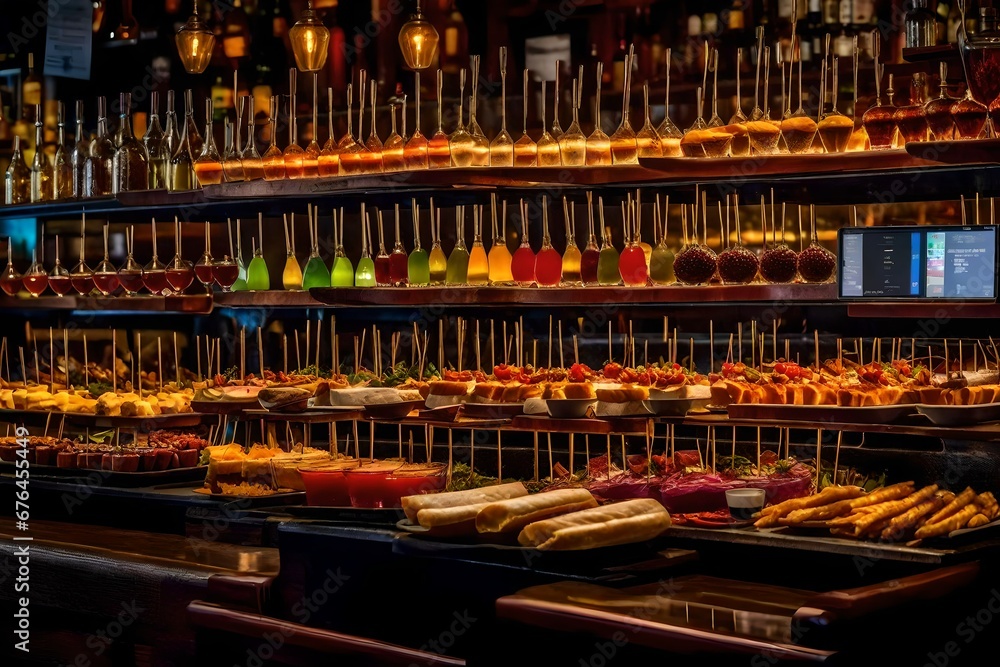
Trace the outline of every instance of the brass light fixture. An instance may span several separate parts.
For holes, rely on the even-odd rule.
[[[329,30],[317,17],[313,9],[313,1],[309,0],[307,8],[289,31],[289,36],[298,69],[305,72],[315,72],[320,70],[326,61],[330,36]]]
[[[438,32],[433,26],[422,14],[420,0],[417,0],[416,13],[411,16],[408,22],[403,25],[400,31],[398,39],[404,59],[408,67],[413,70],[420,70],[428,68],[435,60],[437,53],[439,38]]]
[[[185,69],[188,73],[197,74],[204,72],[211,58],[215,43],[215,36],[205,23],[201,21],[198,15],[197,0],[193,0],[194,9],[193,13],[186,23],[180,28],[175,37],[179,54]]]

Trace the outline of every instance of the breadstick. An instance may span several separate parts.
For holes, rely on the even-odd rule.
[[[980,506],[982,514],[992,521],[1000,515],[1000,506],[992,493],[987,491],[976,497],[976,504]]]
[[[915,537],[919,539],[923,539],[947,534],[964,526],[979,512],[978,506],[973,503],[963,507],[956,513],[940,522],[926,524],[916,531]]]
[[[879,522],[896,516],[921,503],[932,496],[938,489],[938,485],[932,484],[900,500],[889,501],[881,504],[878,510],[868,513],[855,522],[855,532],[858,536],[866,532]]]
[[[943,499],[935,497],[921,503],[901,514],[891,519],[888,526],[880,533],[881,539],[886,540],[899,541],[914,530],[919,519],[939,509],[944,503]]]
[[[965,489],[943,508],[931,517],[927,523],[932,524],[938,523],[958,512],[959,510],[975,500],[976,496],[975,492],[970,486]]]
[[[966,527],[969,528],[975,528],[984,525],[988,524],[990,520],[985,514],[979,513],[972,517],[969,521]]]
[[[860,487],[854,486],[833,487],[831,486],[812,496],[785,501],[769,508],[771,512],[757,520],[755,524],[757,528],[769,527],[778,524],[778,520],[794,511],[802,511],[852,499],[864,492]]]

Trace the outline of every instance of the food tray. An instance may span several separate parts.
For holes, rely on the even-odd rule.
[[[92,480],[99,479],[101,485],[110,487],[131,488],[144,487],[162,484],[185,482],[199,482],[205,479],[207,467],[201,466],[142,472],[126,472],[98,469],[68,468],[46,465],[30,464],[30,476],[72,480]],[[16,464],[6,461],[0,461],[0,474],[14,474]]]
[[[87,413],[67,413],[54,411],[11,409],[0,409],[0,423],[42,425],[48,421],[50,425],[57,424],[59,419],[65,418],[67,422],[74,425],[101,428],[124,428],[145,431],[163,428],[199,426],[205,420],[205,415],[199,412],[191,412],[129,417],[121,416],[103,416]]]
[[[961,406],[948,406],[917,404],[916,408],[918,413],[925,416],[934,424],[938,426],[964,426],[989,423],[1000,421],[1000,403]]]
[[[280,489],[277,493],[260,496],[250,496],[232,495],[210,492],[206,487],[196,487],[191,489],[192,493],[208,498],[224,502],[239,502],[247,508],[283,505],[299,505],[305,500],[305,492],[288,489],[284,490]]]
[[[730,404],[727,409],[729,417],[735,419],[762,420],[778,420],[843,423],[889,424],[916,413],[916,405],[869,406],[867,407],[817,406],[772,404]]]
[[[246,410],[262,408],[259,402],[256,397],[251,399],[229,400],[194,400],[190,403],[193,411],[209,414],[224,414],[228,415],[242,412]]]

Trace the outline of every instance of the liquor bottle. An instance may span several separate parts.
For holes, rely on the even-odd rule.
[[[75,120],[76,126],[74,145],[70,157],[73,175],[72,195],[76,198],[86,197],[86,174],[85,170],[87,159],[89,155],[89,142],[85,137],[83,127],[84,121],[83,116],[84,104],[82,100],[76,100],[76,116]]]
[[[490,267],[488,257],[482,240],[482,207],[477,206],[473,209],[474,217],[474,238],[469,258],[468,281],[469,285],[485,285],[489,283],[489,273]]]
[[[822,43],[824,31],[823,20],[822,0],[809,0],[809,4],[805,32],[800,47],[800,56],[803,61],[808,62],[820,58],[823,52]]]
[[[221,158],[216,148],[213,129],[213,102],[211,98],[206,98],[206,124],[205,139],[201,153],[192,165],[201,185],[213,185],[221,183],[223,179],[223,167]]]
[[[148,159],[148,180],[147,184],[149,189],[161,189],[166,188],[166,178],[170,157],[166,140],[166,134],[160,125],[158,111],[158,93],[154,90],[151,94],[150,119],[143,137],[143,143]]]
[[[920,71],[912,75],[910,86],[910,104],[898,107],[894,113],[894,120],[902,139],[906,142],[927,141],[928,127],[925,106],[925,99],[926,75]]]
[[[23,116],[26,122],[31,123],[37,122],[40,118],[37,107],[42,104],[42,80],[36,72],[34,65],[34,52],[28,52],[28,70],[21,86]]]
[[[121,93],[120,98],[120,143],[116,148],[113,161],[113,192],[133,191],[144,190],[148,188],[149,170],[148,157],[144,146],[134,135],[131,124],[131,93]]]
[[[32,203],[52,200],[53,169],[44,150],[43,125],[43,117],[40,103],[36,106],[35,115],[36,119],[35,126],[35,142],[36,148],[32,162],[30,180],[30,199]]]
[[[933,46],[936,38],[937,26],[935,15],[928,7],[928,0],[911,0],[904,17],[905,35],[905,47],[910,48],[915,48]]]
[[[456,242],[447,260],[445,281],[447,285],[468,285],[469,253],[464,241],[464,224],[465,206],[457,206],[456,211]]]
[[[989,106],[1000,93],[1000,31],[998,27],[997,10],[992,7],[980,7],[980,16],[977,31],[970,37],[967,31],[963,29],[959,35],[959,48],[965,67],[972,98],[978,103]]]
[[[104,196],[112,193],[112,172],[114,152],[114,147],[107,134],[106,99],[102,96],[98,98],[98,123],[97,136],[90,142],[89,153],[85,165],[85,175],[84,180],[86,197]]]
[[[21,148],[21,136],[15,136],[13,150],[10,163],[5,173],[5,203],[9,205],[28,203],[31,197],[31,169],[25,164]]]
[[[395,239],[392,253],[389,256],[389,272],[390,284],[397,286],[404,286],[407,284],[408,268],[408,258],[402,241],[400,223],[399,205],[395,204]]]
[[[168,190],[173,191],[182,191],[195,189],[197,183],[193,168],[193,147],[190,142],[192,134],[190,126],[194,124],[191,90],[187,89],[185,93],[185,105],[186,109],[184,123],[179,134],[180,141],[171,158],[169,171]]]
[[[951,108],[956,100],[949,97],[947,91],[947,66],[946,62],[940,62],[940,73],[939,96],[929,101],[925,106],[925,113],[932,140],[939,141],[953,140],[955,130],[954,121],[951,114]]]
[[[169,162],[177,148],[180,142],[177,119],[175,109],[175,95],[173,90],[168,90],[167,94],[165,118],[164,138],[167,155],[166,169],[164,172],[164,186],[169,188]]]
[[[947,33],[948,21],[951,9],[951,3],[947,0],[937,0],[935,12],[935,43],[942,44],[948,43],[948,35]]]
[[[468,60],[468,31],[462,15],[452,0],[450,11],[445,21],[441,52],[441,67],[445,73],[457,74]]]
[[[493,241],[491,248],[488,254],[489,272],[489,280],[491,285],[508,285],[513,283],[513,277],[511,271],[512,256],[507,247],[506,240],[506,202],[502,203],[502,218],[498,221],[495,195],[491,195],[491,210]]]
[[[542,246],[535,257],[534,276],[539,287],[553,287],[558,285],[561,279],[562,269],[562,257],[552,245],[549,230],[547,197],[543,194],[542,201],[543,231]]]
[[[73,167],[70,152],[66,144],[65,123],[65,107],[61,100],[58,104],[57,117],[57,125],[58,131],[56,148],[53,160],[53,185],[52,198],[56,200],[63,200],[73,197]]]
[[[535,282],[535,271],[536,265],[535,256],[530,246],[528,228],[528,218],[526,210],[526,204],[522,201],[520,205],[520,212],[522,224],[522,236],[520,245],[513,255],[511,263],[511,274],[514,282],[521,287],[531,287]]]

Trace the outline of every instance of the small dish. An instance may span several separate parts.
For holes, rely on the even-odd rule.
[[[577,419],[591,417],[597,405],[597,399],[548,399],[546,402],[546,408],[550,417],[558,419]]]

